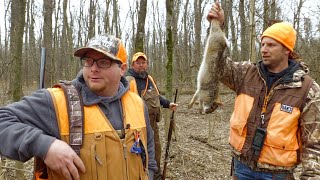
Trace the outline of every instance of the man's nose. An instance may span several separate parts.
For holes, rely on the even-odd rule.
[[[263,44],[261,47],[261,52],[267,52],[267,50],[265,46]]]
[[[99,70],[101,68],[97,65],[97,61],[94,61],[91,67],[90,66],[91,70]]]

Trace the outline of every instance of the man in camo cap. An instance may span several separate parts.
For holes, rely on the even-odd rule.
[[[67,105],[72,109],[80,106],[76,96],[71,94],[71,101],[66,101],[66,96],[60,85],[52,88],[38,90],[30,96],[26,96],[20,101],[0,108],[0,153],[10,158],[21,161],[26,161],[35,156],[39,157],[44,160],[45,166],[35,173],[36,179],[49,179],[54,180],[67,179],[71,180],[88,179],[106,179],[110,180],[127,179],[153,179],[153,175],[157,168],[154,156],[154,139],[148,115],[147,107],[139,96],[129,90],[129,83],[123,76],[127,68],[127,58],[126,51],[122,43],[118,38],[108,35],[99,35],[89,40],[86,46],[75,51],[74,55],[80,58],[82,69],[74,80],[68,84],[74,86],[83,102],[83,124],[76,134],[72,131],[81,124],[67,120],[81,112],[72,111],[72,114],[68,115]],[[82,141],[81,147],[74,145]]]

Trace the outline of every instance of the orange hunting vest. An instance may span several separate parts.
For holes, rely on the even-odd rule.
[[[137,89],[137,85],[134,77],[132,76],[126,76],[127,80],[128,80],[130,85],[129,88],[131,91],[137,94],[139,94]],[[150,75],[148,75],[146,87],[144,91],[142,92],[141,93],[141,97],[143,97],[147,90],[148,83],[148,79],[150,79],[152,84],[153,84],[153,86],[156,90],[157,94],[160,95],[160,94],[156,85],[153,79]]]
[[[80,156],[85,166],[86,170],[86,174],[80,174],[81,180],[87,180],[91,179],[98,180],[137,180],[139,179],[148,180],[148,164],[147,141],[146,123],[145,123],[143,102],[140,97],[129,91],[121,98],[124,121],[124,127],[129,124],[130,128],[124,129],[125,137],[121,139],[104,114],[98,105],[88,106],[84,106],[84,133],[83,144],[80,151]],[[48,90],[51,93],[56,111],[61,137],[62,140],[68,143],[69,139],[69,128],[66,98],[61,88],[52,88]],[[130,149],[139,135],[140,141],[140,146],[144,147],[146,156],[144,162],[140,154],[131,153]],[[57,174],[49,169],[48,172],[50,180],[59,180],[64,179]]]
[[[298,155],[300,143],[299,140],[300,133],[299,128],[299,119],[303,108],[305,104],[308,92],[312,84],[312,80],[309,76],[305,76],[301,87],[297,88],[290,88],[279,85],[274,88],[268,96],[266,96],[264,80],[258,75],[257,76],[258,70],[256,67],[252,67],[247,73],[241,86],[237,92],[237,96],[235,101],[234,110],[230,120],[230,133],[229,142],[233,149],[233,155],[243,163],[248,165],[253,168],[259,169],[259,164],[265,164],[284,168],[285,169],[295,166],[298,162]],[[251,157],[253,153],[252,146],[253,139],[257,126],[261,124],[261,116],[263,103],[265,99],[269,99],[265,105],[264,117],[266,122],[261,126],[267,130],[267,134],[259,157],[256,163],[254,162]]]

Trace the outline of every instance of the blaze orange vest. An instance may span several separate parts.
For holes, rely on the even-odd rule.
[[[129,89],[133,92],[137,94],[139,94],[137,89],[137,85],[134,77],[132,76],[127,76],[126,78],[129,82],[130,86]],[[160,94],[156,85],[153,79],[149,74],[148,76],[145,90],[142,92],[141,93],[141,97],[143,97],[143,96],[146,92],[148,84],[148,79],[152,80],[151,81],[151,82],[156,90],[159,96]]]
[[[283,170],[290,169],[299,163],[299,147],[301,144],[299,140],[300,133],[299,128],[299,119],[303,108],[305,104],[308,92],[312,84],[312,80],[309,76],[305,76],[300,87],[294,88],[287,88],[284,86],[278,86],[271,90],[272,92],[267,97],[264,87],[265,86],[264,82],[257,73],[259,73],[257,67],[252,67],[247,73],[243,83],[237,92],[237,96],[235,100],[234,110],[230,120],[230,133],[229,142],[233,149],[233,155],[242,162],[257,170],[266,168],[270,165],[279,167]],[[262,125],[267,131],[263,147],[256,163],[254,162],[252,157],[253,151],[251,148],[255,131],[261,123],[261,113],[265,110],[264,115],[266,123]],[[263,104],[266,109],[261,109],[262,107],[258,104]],[[259,100],[265,100],[265,103]]]
[[[97,105],[89,106],[84,106],[84,133],[83,144],[80,151],[80,156],[86,168],[86,173],[79,175],[82,180],[92,179],[103,180],[118,180],[139,179],[148,180],[148,162],[146,125],[144,115],[144,107],[142,99],[132,92],[128,91],[121,99],[122,105],[125,137],[121,139],[102,111]],[[63,91],[59,88],[52,88],[48,90],[51,93],[56,111],[61,137],[61,139],[69,144],[69,130],[68,115],[66,101]],[[141,144],[140,145],[144,147],[146,155],[145,162],[139,154],[131,153],[130,150],[139,135]],[[64,179],[56,173],[48,169],[49,179],[53,180]],[[125,128],[129,124],[130,128]]]

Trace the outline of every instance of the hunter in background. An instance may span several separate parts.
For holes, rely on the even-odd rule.
[[[170,108],[171,110],[176,111],[178,105],[166,99],[160,95],[159,90],[155,82],[151,76],[147,73],[149,60],[145,54],[141,52],[137,52],[137,53],[133,55],[132,62],[132,68],[129,69],[126,75],[126,77],[130,84],[130,91],[134,92],[140,96],[144,100],[147,105],[150,119],[151,126],[154,132],[155,152],[155,158],[157,162],[158,171],[155,174],[154,179],[161,179],[162,177],[160,166],[161,156],[161,144],[159,135],[159,131],[158,122],[160,122],[160,107],[166,108]]]

